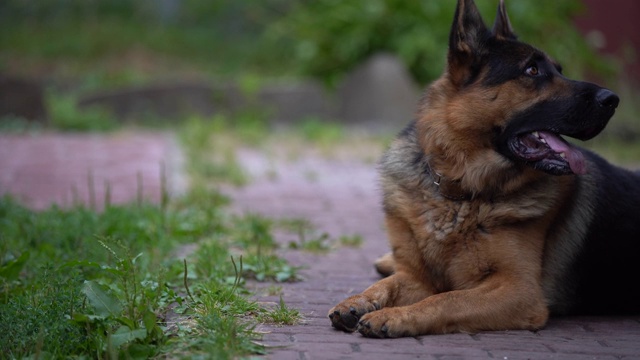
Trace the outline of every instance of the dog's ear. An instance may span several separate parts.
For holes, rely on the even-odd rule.
[[[506,39],[517,40],[517,36],[514,32],[511,25],[504,3],[504,0],[500,0],[499,6],[498,7],[496,19],[492,31],[493,35],[500,39]]]
[[[448,65],[448,71],[452,82],[457,86],[461,86],[472,81],[479,71],[478,65],[480,58],[485,51],[484,44],[488,38],[492,35],[484,23],[476,5],[473,0],[458,0],[458,3],[451,30],[449,42]]]

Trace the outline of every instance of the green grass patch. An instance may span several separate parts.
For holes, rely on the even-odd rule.
[[[227,134],[227,128],[226,119],[221,116],[205,119],[194,116],[187,120],[186,124],[181,128],[180,137],[185,154],[189,161],[187,170],[189,174],[194,188],[205,186],[212,183],[230,183],[237,186],[242,186],[248,182],[248,176],[239,165],[237,161],[235,152],[236,146],[234,138],[227,136],[218,136],[222,134]]]
[[[314,253],[325,253],[338,246],[353,247],[360,247],[363,241],[362,236],[357,234],[351,235],[344,235],[340,236],[336,239],[332,238],[328,233],[319,231],[309,220],[301,218],[291,218],[289,219],[281,219],[276,221],[276,227],[281,230],[294,234],[298,238],[294,241],[290,241],[288,245],[290,249],[307,251]]]
[[[299,311],[295,309],[288,307],[283,300],[281,295],[278,305],[274,308],[265,312],[262,312],[258,317],[261,322],[274,324],[279,325],[292,325],[298,323],[302,317]]]
[[[344,141],[346,136],[346,131],[343,125],[333,122],[325,121],[315,118],[308,118],[302,120],[297,126],[298,130],[304,139],[307,141],[322,147],[331,147]]]
[[[361,235],[356,234],[354,235],[345,235],[341,236],[338,240],[341,245],[348,247],[352,247],[357,248],[361,246],[363,242],[363,239]]]
[[[269,222],[255,217],[229,217],[224,210],[226,199],[218,194],[193,193],[162,206],[140,204],[108,206],[101,214],[79,206],[68,210],[54,207],[39,213],[26,209],[7,196],[0,199],[0,319],[6,331],[0,332],[0,353],[10,358],[31,356],[116,358],[120,357],[189,356],[199,354],[221,358],[265,352],[255,341],[260,336],[252,330],[260,319],[273,311],[253,302],[244,284],[246,279],[289,281],[297,278],[297,270],[275,255],[276,246],[270,234]],[[197,243],[203,245],[184,262],[174,255],[182,246]]]
[[[50,93],[47,97],[47,103],[50,114],[50,118],[51,126],[59,130],[68,131],[107,131],[117,129],[119,125],[115,118],[106,111],[98,108],[79,109],[77,105],[74,97],[55,95]]]
[[[191,116],[181,128],[179,134],[186,155],[189,160],[188,171],[194,187],[225,183],[240,186],[246,185],[250,180],[248,175],[238,163],[236,151],[240,145],[249,146],[257,146],[264,142],[270,134],[265,118],[257,111],[248,110],[231,118],[222,115],[218,115],[208,118],[197,116]]]

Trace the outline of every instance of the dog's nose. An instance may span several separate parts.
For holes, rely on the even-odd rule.
[[[596,95],[596,99],[599,104],[603,107],[616,108],[618,105],[620,100],[618,96],[610,90],[606,89],[600,89]]]

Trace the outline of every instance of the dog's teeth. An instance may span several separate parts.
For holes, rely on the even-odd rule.
[[[540,142],[541,142],[545,144],[547,143],[545,139],[541,138],[539,138]]]
[[[535,131],[534,133],[533,131],[533,135],[537,137],[538,138],[540,138],[539,132]]]
[[[561,154],[560,152],[560,157],[564,159],[566,159],[566,155],[563,151]]]

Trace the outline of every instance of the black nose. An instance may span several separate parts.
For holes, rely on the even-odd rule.
[[[600,106],[604,107],[615,108],[618,106],[620,99],[616,94],[609,90],[605,89],[600,89],[596,95],[596,99]]]

